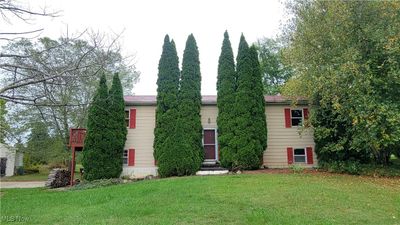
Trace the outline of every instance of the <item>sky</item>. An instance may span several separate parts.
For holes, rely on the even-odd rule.
[[[86,29],[107,33],[119,33],[123,31],[120,41],[124,55],[135,55],[135,65],[141,74],[139,82],[133,87],[133,93],[137,95],[156,95],[157,83],[158,64],[161,54],[164,36],[167,34],[175,41],[181,66],[186,39],[191,33],[195,36],[199,50],[201,67],[202,83],[202,95],[216,95],[216,87],[218,60],[220,54],[224,31],[228,30],[235,58],[237,54],[238,43],[242,32],[249,44],[256,42],[258,38],[269,37],[275,37],[279,32],[280,25],[285,16],[283,3],[279,0],[248,0],[244,1],[232,0],[132,0],[115,0],[111,1],[91,0],[17,0],[21,5],[29,5],[33,9],[44,6],[52,10],[60,10],[60,17],[54,18],[42,18],[31,21],[31,25],[15,22],[6,26],[12,26],[13,31],[36,28],[45,28],[41,35],[57,38],[66,32],[68,26],[68,33],[78,33]],[[8,28],[2,25],[3,29]]]

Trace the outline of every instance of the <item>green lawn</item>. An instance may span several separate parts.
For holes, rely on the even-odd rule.
[[[302,174],[258,174],[254,175],[243,174],[239,175],[204,177],[188,177],[153,180],[94,189],[67,191],[51,191],[43,189],[10,189],[2,190],[1,205],[2,224],[7,224],[6,219],[18,216],[28,224],[168,224],[364,224],[400,224],[400,179],[378,179],[344,175]]]
[[[34,173],[36,174],[21,175],[17,175],[9,177],[4,177],[0,179],[0,181],[46,181],[48,177],[48,173]]]
[[[0,178],[0,181],[46,181],[48,177],[49,173],[49,169],[47,167],[43,167],[39,169],[39,173],[30,174],[20,175],[16,175],[9,177],[4,177]]]

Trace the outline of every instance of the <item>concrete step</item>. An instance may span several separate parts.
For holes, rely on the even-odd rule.
[[[206,171],[201,170],[199,171],[195,174],[200,176],[211,175],[220,175],[227,174],[230,172],[227,170],[218,170],[212,171],[208,170]]]
[[[201,169],[199,170],[204,171],[218,171],[225,170],[227,169],[217,166],[213,166],[215,167],[201,167]]]

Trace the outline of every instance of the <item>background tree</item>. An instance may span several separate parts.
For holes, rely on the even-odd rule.
[[[229,36],[226,30],[224,34],[224,39],[222,44],[221,53],[219,57],[218,71],[217,84],[217,97],[218,115],[217,119],[218,131],[218,142],[220,149],[220,159],[222,166],[227,168],[231,168],[233,160],[232,158],[233,156],[231,150],[232,149],[229,145],[229,140],[233,139],[234,133],[234,121],[236,117],[233,111],[234,106],[235,102],[236,84],[236,75],[234,58]]]
[[[47,159],[50,151],[49,146],[51,139],[49,134],[48,127],[42,122],[37,122],[31,125],[31,128],[32,126],[31,132],[28,138],[26,154],[28,154],[30,159],[32,163],[43,164],[47,163]]]
[[[0,99],[0,143],[5,143],[7,132],[9,130],[9,126],[7,122],[6,121],[6,116],[7,112],[6,105],[6,101]]]
[[[89,102],[93,98],[101,71],[105,71],[107,77],[110,81],[113,73],[119,71],[125,90],[131,90],[139,75],[130,59],[122,56],[116,38],[108,42],[105,35],[84,33],[80,38],[63,37],[57,40],[42,38],[35,42],[25,39],[20,40],[3,48],[4,52],[15,53],[22,55],[33,55],[29,57],[8,57],[0,67],[0,78],[4,83],[4,88],[8,90],[0,95],[9,101],[10,112],[8,118],[12,127],[14,139],[24,134],[15,134],[16,131],[21,130],[30,121],[34,120],[43,121],[48,124],[51,131],[56,133],[62,139],[66,150],[68,145],[70,127],[85,127]],[[68,70],[67,72],[50,80],[40,80],[36,78],[46,77]],[[32,77],[32,83],[27,83]],[[12,82],[18,84],[13,86]]]
[[[123,89],[117,72],[113,77],[112,84],[111,88],[109,92],[109,107],[108,111],[110,115],[109,120],[111,139],[110,137],[111,146],[109,158],[111,165],[110,170],[113,170],[114,174],[121,174],[122,170],[123,164],[122,156],[126,141],[127,129],[125,121],[125,104],[123,96]]]
[[[258,51],[258,55],[260,63],[260,68],[263,79],[264,89],[264,93],[268,95],[275,95],[281,92],[280,90],[283,85],[292,75],[292,71],[283,58],[283,52],[285,48],[281,40],[277,38],[276,39],[270,38],[262,38],[257,41],[255,45]]]
[[[179,76],[180,78],[179,62],[174,41],[170,41],[169,37],[167,34],[164,39],[163,49],[158,68],[157,91],[156,125],[154,132],[155,137],[154,144],[154,156],[158,164],[158,171],[161,176],[167,176],[175,167],[175,163],[170,161],[172,160],[168,152],[173,148],[177,139],[173,139],[174,132],[170,132],[175,129],[176,123],[178,116],[177,106],[178,104],[177,99],[179,88]]]
[[[85,169],[84,178],[87,180],[92,180],[110,178],[118,177],[121,174],[116,174],[116,171],[111,169],[114,163],[110,158],[113,153],[113,148],[112,144],[113,132],[110,128],[110,112],[108,111],[110,102],[108,92],[105,75],[103,74],[100,79],[100,83],[95,96],[89,108],[87,128],[87,132],[84,145],[83,154],[83,166]]]
[[[400,59],[400,50],[398,46],[400,35],[399,18],[400,3],[396,1],[318,1],[309,2],[295,1],[289,2],[288,7],[292,14],[292,19],[287,27],[286,34],[289,45],[286,55],[297,74],[285,85],[284,92],[288,95],[297,95],[309,97],[315,105],[311,117],[313,124],[317,155],[321,162],[333,160],[337,161],[350,160],[387,164],[391,153],[400,148],[400,103]]]

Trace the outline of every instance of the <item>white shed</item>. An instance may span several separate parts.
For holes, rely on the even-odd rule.
[[[22,154],[16,153],[16,150],[12,147],[9,146],[5,144],[0,143],[0,175],[3,176],[13,176],[16,167],[22,166]]]

